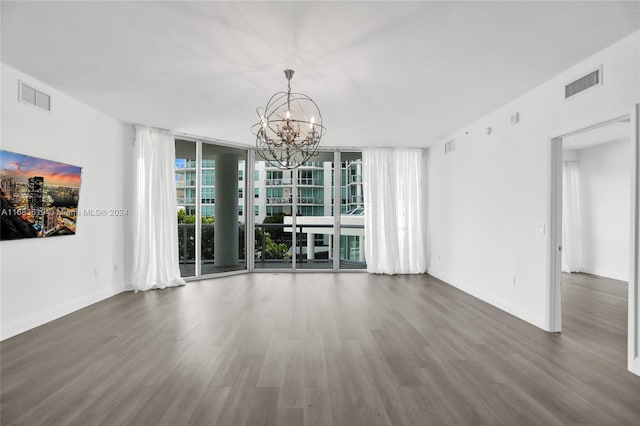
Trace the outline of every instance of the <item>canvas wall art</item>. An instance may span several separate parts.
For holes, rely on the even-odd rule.
[[[1,204],[0,217],[1,221],[0,240],[10,240],[28,238],[49,237],[75,234],[81,178],[81,167],[12,152],[0,149],[0,174]]]

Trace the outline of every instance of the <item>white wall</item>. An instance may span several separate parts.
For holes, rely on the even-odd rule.
[[[47,322],[122,291],[123,287],[123,217],[94,217],[80,216],[77,221],[77,235],[70,236],[0,242],[1,274],[1,339],[6,338]],[[128,126],[85,105],[10,67],[3,64],[1,80],[1,125],[2,149],[62,162],[83,167],[79,209],[109,209],[123,207],[123,144]],[[51,95],[52,111],[48,112],[18,102],[18,78]]]
[[[625,140],[595,146],[578,150],[578,166],[580,182],[579,197],[581,216],[581,238],[582,242],[580,271],[626,281],[629,275],[630,195],[630,140]]]
[[[608,118],[613,114],[629,112],[633,104],[640,101],[638,53],[640,45],[640,32],[636,32],[520,97],[432,146],[429,158],[429,177],[430,203],[428,215],[430,240],[429,273],[543,329],[549,329],[548,277],[549,241],[548,229],[550,205],[550,138]],[[604,85],[567,101],[562,98],[565,84],[602,64]],[[457,151],[444,155],[444,143],[455,136]],[[510,115],[516,112],[520,113],[520,123],[510,125]],[[490,135],[484,133],[487,126],[493,127]]]

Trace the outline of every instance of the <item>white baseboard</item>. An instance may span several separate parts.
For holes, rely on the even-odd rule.
[[[113,285],[112,287],[103,289],[97,292],[77,298],[68,302],[39,313],[22,318],[18,320],[2,324],[0,340],[4,340],[57,319],[95,303],[123,292],[122,285]]]
[[[429,270],[427,273],[462,291],[487,303],[501,310],[535,326],[545,331],[551,331],[548,322],[545,318],[546,315],[533,312],[500,299],[476,287],[457,279],[450,277],[435,270]]]
[[[628,282],[629,278],[628,276],[628,272],[622,272],[607,270],[599,268],[596,268],[588,266],[580,266],[580,271],[586,273],[612,279],[624,281]]]

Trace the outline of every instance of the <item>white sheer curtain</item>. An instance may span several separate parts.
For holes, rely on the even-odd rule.
[[[426,245],[423,238],[423,229],[426,212],[422,203],[422,184],[425,174],[423,167],[422,151],[418,149],[368,148],[363,150],[363,185],[365,212],[364,216],[365,228],[365,253],[368,271],[374,273],[392,274],[421,273],[426,272]]]
[[[579,174],[578,163],[574,161],[563,161],[562,187],[563,191],[562,226],[562,271],[567,272],[579,272],[581,254],[580,250],[581,246],[580,229],[581,228],[579,198],[578,194],[579,188]]]
[[[135,142],[137,155],[136,162],[136,180],[134,188],[133,229],[133,249],[134,253],[133,280],[132,284],[135,290],[146,290],[181,285],[185,283],[180,276],[177,242],[177,210],[174,178],[175,160],[175,151],[173,135],[168,131],[140,126],[136,126]]]

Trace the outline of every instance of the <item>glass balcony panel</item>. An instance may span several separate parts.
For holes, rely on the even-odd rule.
[[[196,245],[195,236],[195,224],[190,224],[178,223],[178,248],[179,266],[182,277],[190,277],[195,276],[195,243]]]
[[[292,248],[291,225],[287,226],[283,223],[256,223],[255,228],[255,269],[292,269]],[[282,220],[285,216],[278,215],[272,216],[273,220]]]

